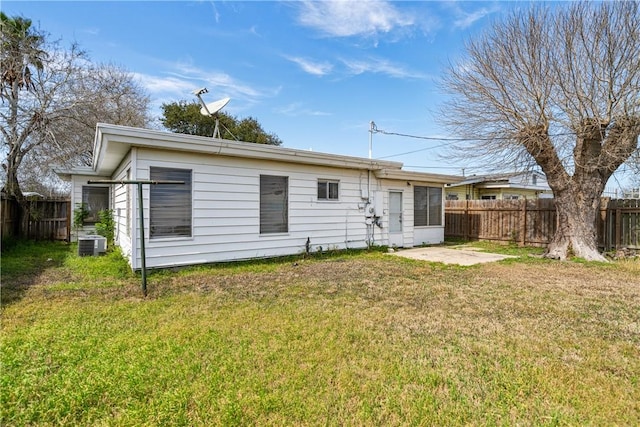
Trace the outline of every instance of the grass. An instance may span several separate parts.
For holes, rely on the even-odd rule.
[[[637,425],[640,421],[640,271],[637,260],[615,263],[554,262],[533,257],[463,268],[409,260],[374,252],[340,253],[324,256],[220,265],[150,273],[148,299],[141,298],[139,276],[132,274],[116,252],[100,258],[77,258],[74,247],[56,244],[21,244],[2,255],[2,368],[0,372],[0,425],[25,425],[563,425]]]

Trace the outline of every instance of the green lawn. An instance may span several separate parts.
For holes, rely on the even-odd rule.
[[[317,257],[230,264],[150,273],[148,298],[141,298],[140,281],[116,252],[100,257],[77,258],[74,247],[61,244],[21,244],[2,254],[2,319],[0,389],[0,426],[47,425],[453,425],[640,425],[640,261],[605,264],[550,261],[527,255],[536,250],[490,249],[517,252],[523,259],[462,268],[407,260],[377,252],[337,253]]]

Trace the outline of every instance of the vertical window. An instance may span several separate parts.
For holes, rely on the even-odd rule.
[[[317,187],[317,200],[339,200],[339,181],[323,180],[318,180]]]
[[[288,177],[279,176],[260,175],[260,234],[277,233],[288,232]]]
[[[99,221],[98,214],[100,211],[109,209],[109,187],[82,186],[82,202],[88,211],[88,216],[84,219],[84,224],[91,225]]]
[[[162,180],[181,181],[185,184],[164,184],[150,185],[150,238],[171,237],[188,237],[192,235],[192,170],[155,167],[150,167],[150,180]]]
[[[435,187],[414,186],[414,226],[438,226],[442,225],[442,188]]]

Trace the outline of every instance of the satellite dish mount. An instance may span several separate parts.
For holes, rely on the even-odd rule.
[[[208,92],[207,88],[203,88],[192,91],[192,93],[197,96],[202,106],[200,113],[205,116],[214,117],[215,119],[215,125],[214,129],[213,138],[220,138],[219,123],[219,118],[217,113],[226,106],[226,105],[231,99],[227,97],[207,104],[202,99],[201,95]]]

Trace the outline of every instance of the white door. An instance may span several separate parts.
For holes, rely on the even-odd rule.
[[[403,247],[402,218],[402,192],[390,191],[389,194],[389,246]]]

